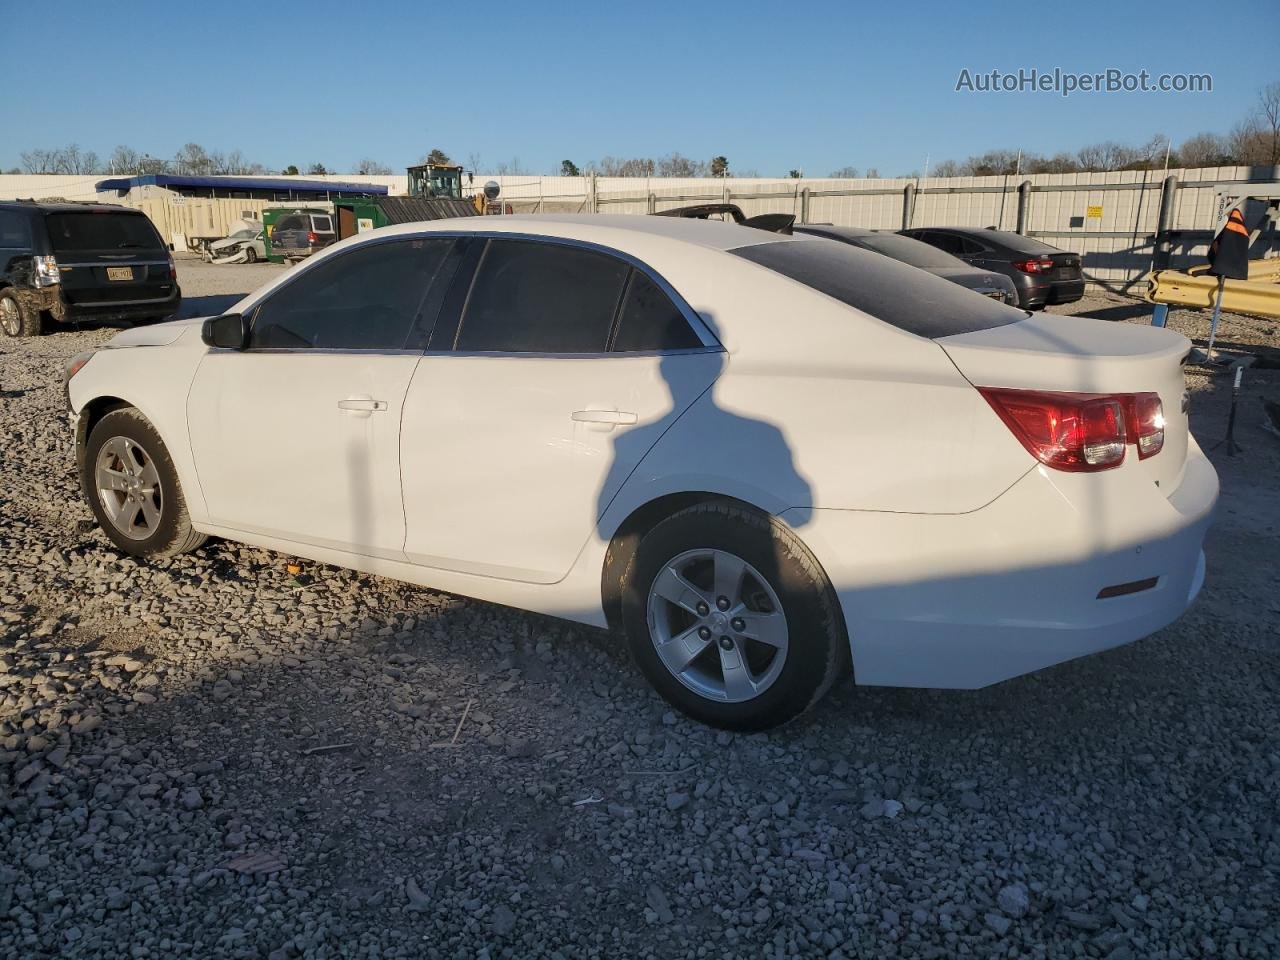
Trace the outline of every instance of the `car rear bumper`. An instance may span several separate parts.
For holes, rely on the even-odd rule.
[[[1192,439],[1180,486],[1167,497],[1139,470],[1065,475],[1037,466],[985,508],[961,515],[913,515],[836,510],[788,511],[783,517],[817,556],[838,594],[848,629],[856,679],[860,684],[973,689],[1146,637],[1181,616],[1198,594],[1206,573],[1202,544],[1218,494],[1217,474]]]
[[[1085,282],[1083,278],[1075,280],[1055,281],[1049,285],[1047,302],[1051,304],[1061,304],[1075,302],[1083,297],[1085,290]]]
[[[329,244],[299,247],[281,247],[273,246],[271,250],[271,256],[281,257],[288,259],[299,259],[311,256],[325,249]]]
[[[171,295],[163,298],[96,302],[91,299],[92,293],[86,293],[84,302],[70,303],[54,289],[48,308],[56,320],[66,323],[98,321],[123,321],[164,318],[176,315],[181,306],[181,288],[175,283]]]

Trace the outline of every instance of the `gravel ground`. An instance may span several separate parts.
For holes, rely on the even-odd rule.
[[[61,408],[60,361],[111,334],[93,329],[0,343],[0,506],[0,957],[956,957],[1272,957],[1280,955],[1280,638],[1280,440],[1263,430],[1259,395],[1280,400],[1280,370],[1251,371],[1237,431],[1242,455],[1214,451],[1225,493],[1208,545],[1210,576],[1199,604],[1177,624],[1142,642],[973,693],[852,688],[844,683],[805,721],[768,734],[735,737],[686,722],[648,690],[614,638],[559,622],[222,542],[172,562],[140,565],[109,548],[80,499]],[[280,269],[180,263],[189,310],[224,304]],[[1206,447],[1223,436],[1228,389],[1223,378],[1194,374],[1193,428]],[[1195,332],[1196,317],[1177,311],[1173,326]],[[1091,312],[1133,307],[1104,298]]]

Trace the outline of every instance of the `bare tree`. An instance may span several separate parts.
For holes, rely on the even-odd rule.
[[[684,156],[678,152],[673,152],[657,159],[655,170],[655,175],[659,177],[671,177],[692,178],[705,176],[707,171],[707,164]]]
[[[1191,137],[1181,143],[1176,151],[1178,165],[1185,167],[1208,167],[1228,165],[1231,163],[1230,146],[1223,136],[1210,132],[1204,132]]]
[[[384,176],[392,174],[391,168],[370,158],[363,158],[357,164],[355,170],[356,174],[374,176]]]
[[[1269,165],[1280,165],[1280,81],[1275,81],[1263,87],[1259,92],[1261,127],[1264,136],[1269,137],[1270,149]]]
[[[136,151],[125,145],[118,145],[114,150],[108,162],[108,172],[114,175],[130,175],[138,172],[141,157]]]
[[[871,179],[878,179],[880,176],[878,169],[873,167],[867,169],[864,177]]]
[[[510,160],[499,162],[496,167],[496,172],[498,175],[509,176],[525,175],[527,172],[521,163],[518,157],[513,156]]]
[[[936,177],[946,178],[951,177],[956,177],[964,175],[960,164],[953,160],[948,159],[936,164],[930,172]]]
[[[828,176],[834,179],[855,179],[859,177],[859,172],[857,168],[851,165],[847,165],[832,171]]]
[[[201,145],[190,142],[183,145],[175,154],[174,163],[180,173],[190,175],[209,175],[212,171],[212,163],[208,153]]]
[[[473,173],[479,170],[482,162],[482,158],[480,153],[473,151],[467,155],[467,169]]]

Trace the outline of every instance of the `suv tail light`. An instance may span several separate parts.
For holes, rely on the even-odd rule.
[[[60,283],[60,271],[55,256],[47,255],[39,255],[32,258],[34,273],[34,283],[37,288],[44,288]]]
[[[307,241],[309,245],[315,245],[319,240],[319,235],[313,231],[309,231],[307,235]]]
[[[1153,392],[1108,395],[981,387],[979,391],[1027,450],[1045,465],[1065,471],[1086,472],[1104,470],[1123,463],[1127,443],[1137,444],[1139,460],[1158,454],[1163,447],[1165,423],[1160,396]]]
[[[1053,260],[1046,258],[1040,258],[1016,261],[1011,264],[1017,269],[1024,272],[1033,274],[1044,273],[1048,272],[1054,268],[1055,264]]]
[[[170,253],[167,258],[168,259],[169,273],[170,278],[173,282],[177,280],[176,264],[173,256]]]

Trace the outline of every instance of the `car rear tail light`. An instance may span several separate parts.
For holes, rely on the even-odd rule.
[[[1047,272],[1053,269],[1055,265],[1053,260],[1046,258],[1038,258],[1018,261],[1014,261],[1012,264],[1015,268],[1021,271],[1034,274]]]
[[[317,243],[319,239],[318,233],[312,231],[307,233],[307,238],[308,244],[313,245]]]
[[[176,264],[172,255],[170,253],[167,258],[168,259],[169,275],[171,280],[176,281],[177,277]]]
[[[1121,398],[1107,395],[1047,392],[1007,389],[979,388],[983,396],[1029,452],[1044,464],[1059,470],[1078,472],[1103,470],[1120,465],[1124,458],[1126,442],[1125,411]]]
[[[44,288],[60,283],[60,269],[54,256],[48,255],[40,255],[32,258],[34,270],[34,283],[37,288]]]
[[[1137,444],[1139,459],[1145,459],[1159,453],[1163,445],[1165,434],[1165,421],[1160,396],[1155,393],[1139,393],[1130,396],[1129,411],[1130,419],[1128,429]]]
[[[1122,464],[1127,443],[1137,444],[1139,460],[1160,453],[1164,442],[1165,424],[1160,396],[1153,392],[1114,395],[1039,391],[980,387],[979,391],[1028,451],[1047,466],[1066,471],[1082,472],[1103,470]]]

